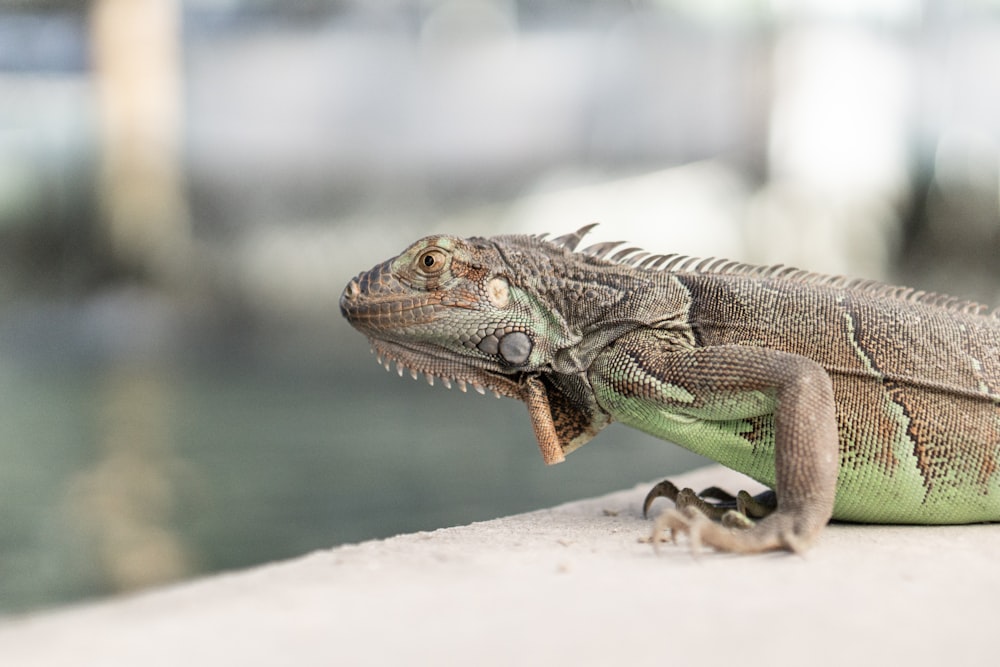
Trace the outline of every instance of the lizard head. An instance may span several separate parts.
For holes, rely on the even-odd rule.
[[[370,338],[374,351],[387,361],[395,361],[401,374],[404,370],[493,390],[499,394],[519,398],[517,375],[536,369],[543,360],[541,347],[536,348],[532,314],[525,299],[518,297],[510,282],[510,272],[495,247],[480,239],[462,239],[446,236],[431,236],[418,241],[396,257],[362,273],[348,284],[340,300],[341,312],[352,325]]]
[[[564,453],[581,445],[605,425],[594,426],[595,416],[568,401],[542,370],[551,366],[554,353],[571,334],[538,299],[518,284],[525,272],[524,266],[512,266],[494,241],[478,238],[462,239],[450,236],[430,236],[416,242],[399,255],[350,280],[340,299],[341,312],[352,325],[368,337],[374,352],[388,369],[393,360],[401,376],[407,370],[415,377],[423,373],[431,383],[437,378],[449,388],[454,381],[464,391],[468,383],[481,394],[487,390],[527,402],[545,462],[561,462]]]

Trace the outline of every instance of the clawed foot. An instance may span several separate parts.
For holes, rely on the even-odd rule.
[[[643,504],[643,515],[647,518],[650,507],[655,500],[662,497],[673,501],[680,511],[690,507],[695,508],[708,518],[733,527],[746,527],[754,524],[751,519],[761,519],[772,513],[777,507],[776,497],[773,491],[768,490],[754,496],[742,490],[735,496],[717,487],[710,487],[697,494],[691,488],[679,489],[667,479],[654,486],[648,493]]]
[[[797,514],[778,512],[775,494],[770,490],[752,497],[745,490],[734,496],[714,486],[697,494],[691,489],[679,489],[667,480],[658,484],[647,494],[643,508],[645,516],[654,500],[663,497],[673,500],[677,508],[664,511],[655,522],[651,540],[655,547],[667,539],[675,543],[679,534],[687,535],[692,551],[697,553],[704,545],[724,552],[753,553],[777,549],[802,552],[817,532],[811,520],[803,523]]]

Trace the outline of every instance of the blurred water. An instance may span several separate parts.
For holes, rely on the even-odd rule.
[[[702,459],[623,427],[613,427],[558,467],[545,467],[540,460],[524,407],[517,402],[446,390],[387,375],[368,355],[367,344],[344,324],[332,332],[328,354],[316,353],[310,365],[288,360],[280,340],[227,347],[225,335],[189,342],[167,354],[99,353],[88,345],[72,313],[50,305],[25,307],[4,319],[0,366],[0,524],[0,612],[15,612],[141,588],[213,571],[237,568],[360,540],[481,520],[617,489],[697,465]]]

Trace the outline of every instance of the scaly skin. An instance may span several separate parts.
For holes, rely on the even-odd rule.
[[[550,241],[541,236],[501,236],[490,239],[437,236],[423,238],[398,256],[351,280],[340,300],[342,314],[367,337],[380,357],[404,370],[525,401],[544,460],[555,464],[615,420],[679,444],[773,487],[778,506],[757,523],[730,511],[721,525],[706,519],[701,509],[717,514],[734,503],[703,501],[690,492],[652,492],[650,497],[677,496],[678,509],[663,513],[656,528],[689,534],[693,544],[740,552],[808,548],[831,517],[859,522],[943,524],[1000,520],[1000,315],[976,304],[871,282],[820,276],[790,269],[642,253],[633,248],[612,253],[619,244],[602,244],[575,252],[587,228]],[[741,496],[740,508],[753,504],[756,517],[772,508]]]

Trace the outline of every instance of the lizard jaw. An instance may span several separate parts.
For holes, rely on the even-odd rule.
[[[521,395],[516,380],[481,373],[478,379],[450,374],[430,368],[428,364],[415,364],[411,362],[404,362],[400,357],[412,355],[412,350],[401,348],[385,341],[371,340],[371,352],[376,356],[376,360],[388,371],[392,371],[392,364],[395,363],[396,371],[401,378],[407,372],[416,381],[422,374],[429,385],[433,386],[437,380],[450,390],[455,384],[464,394],[470,385],[477,393],[485,395],[488,389],[498,398],[504,396],[520,399]]]
[[[397,373],[402,377],[407,370],[415,381],[422,373],[431,387],[437,378],[450,390],[454,381],[463,393],[470,384],[476,392],[484,395],[489,388],[497,398],[505,396],[523,401],[527,405],[533,428],[545,464],[559,463],[565,459],[564,444],[553,421],[552,410],[546,389],[537,376],[522,373],[512,378],[475,369],[471,371],[479,377],[457,377],[446,372],[430,368],[434,363],[433,358],[418,350],[393,343],[371,339],[372,351],[381,365],[389,372],[392,368],[391,364],[395,361]],[[401,361],[401,356],[429,361],[427,365]]]

